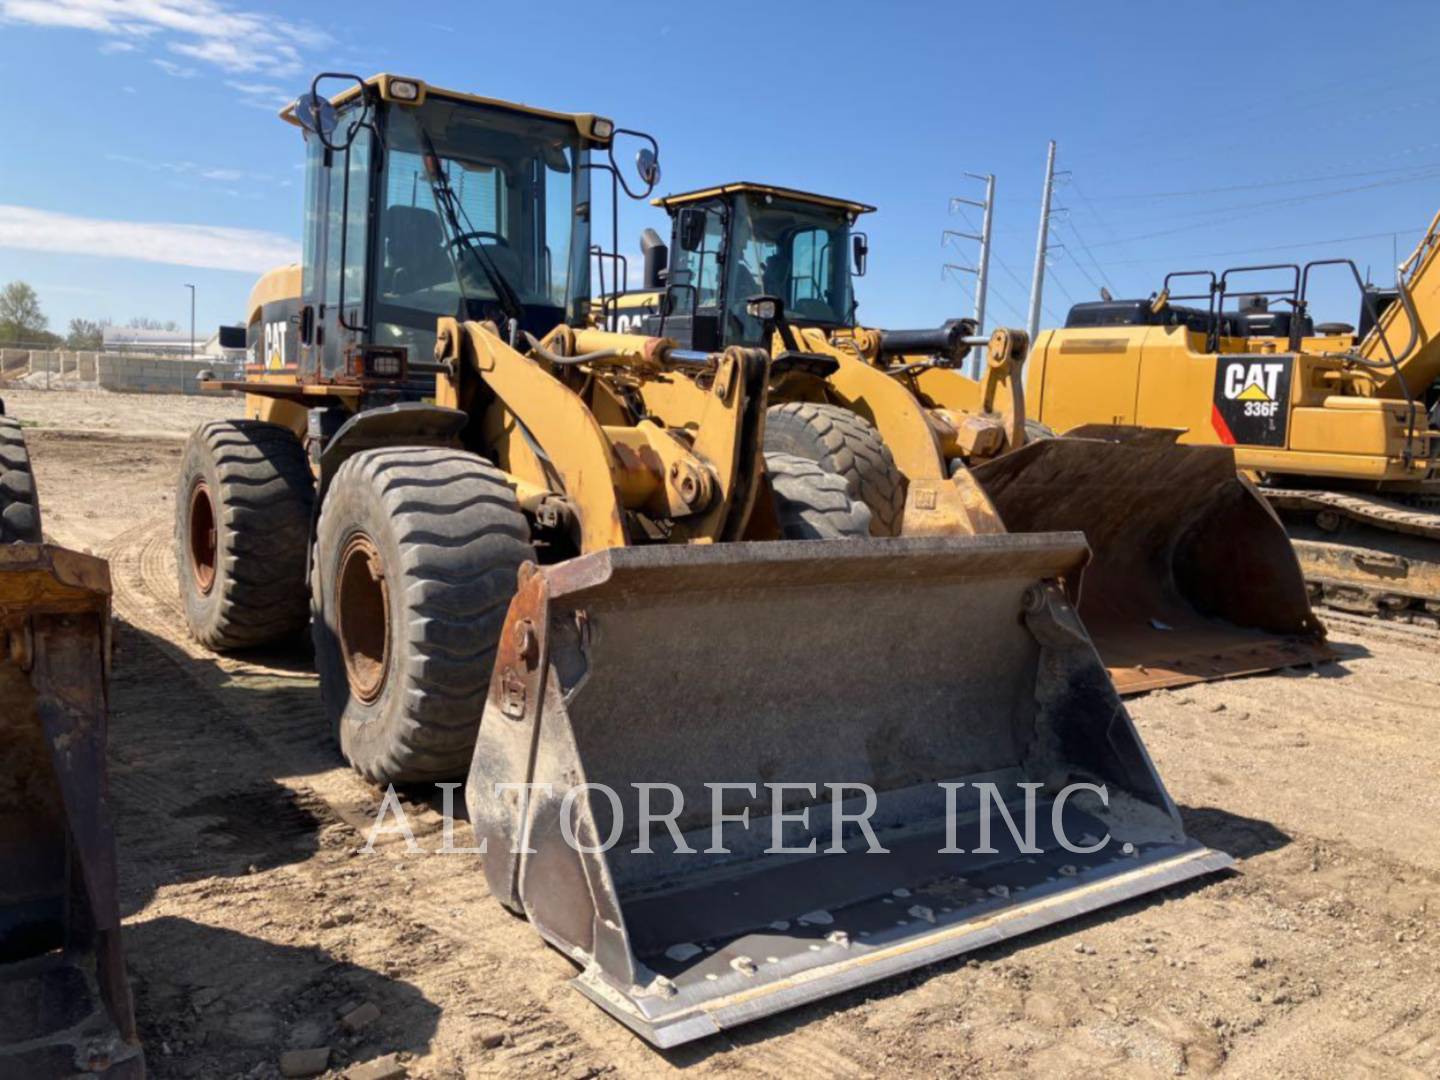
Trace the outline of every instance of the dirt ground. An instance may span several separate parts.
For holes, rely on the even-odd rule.
[[[398,839],[358,855],[378,794],[343,767],[325,729],[307,656],[219,659],[184,640],[171,555],[172,489],[185,430],[202,418],[236,413],[238,402],[6,392],[10,414],[27,419],[48,535],[111,559],[117,624],[110,751],[129,959],[149,1065],[155,1077],[275,1076],[283,1049],[329,1045],[333,1070],[396,1052],[412,1077],[655,1075],[675,1071],[785,1077],[962,1074],[996,1076],[1440,1076],[1440,665],[1440,633],[1328,615],[1340,663],[1147,696],[1131,710],[1192,835],[1239,858],[1238,869],[662,1054],[650,1049],[566,986],[574,966],[486,896],[482,873],[468,858],[407,855]],[[438,846],[440,815],[431,805],[412,807],[421,845]],[[362,1001],[377,1005],[380,1017],[353,1035],[336,1018]]]

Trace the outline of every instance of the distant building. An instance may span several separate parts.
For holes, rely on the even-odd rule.
[[[193,343],[189,331],[153,330],[107,326],[102,328],[103,351],[155,355],[189,356],[193,352],[198,355],[203,352],[205,343],[197,338]]]

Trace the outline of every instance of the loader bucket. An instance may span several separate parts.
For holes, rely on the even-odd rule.
[[[649,1041],[666,1048],[1228,866],[1231,858],[1189,838],[1058,579],[1078,576],[1087,552],[1079,533],[631,548],[594,553],[543,570],[527,569],[509,614],[467,784],[467,803],[492,893],[584,968],[575,981],[584,994]],[[998,797],[1018,824],[1013,835],[993,807]],[[1070,789],[1074,782],[1094,783],[1109,801]],[[1029,791],[1035,831],[1025,832],[1025,792]],[[658,823],[641,828],[645,807]]]
[[[1011,532],[1080,530],[1093,551],[1080,596],[1080,614],[1121,694],[1254,673],[1332,658],[1322,625],[1312,612],[1300,568],[1281,522],[1247,481],[1238,476],[1230,447],[1176,445],[1179,430],[1090,426],[1057,438],[1038,440],[972,470]]]
[[[93,1075],[129,1080],[144,1075],[121,948],[113,831],[108,806],[106,754],[109,576],[105,561],[47,544],[0,544],[0,1076]]]

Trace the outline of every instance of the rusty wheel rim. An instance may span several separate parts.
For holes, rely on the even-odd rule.
[[[367,704],[374,703],[384,688],[390,651],[388,590],[380,554],[370,538],[361,532],[353,536],[346,544],[341,556],[335,587],[336,622],[350,690],[354,697]]]
[[[198,480],[192,489],[188,513],[190,566],[195,586],[202,595],[208,595],[212,590],[215,582],[218,557],[218,537],[217,518],[213,500],[204,480]]]

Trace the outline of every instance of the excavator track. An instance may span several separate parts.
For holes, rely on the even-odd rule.
[[[1312,598],[1335,609],[1431,625],[1440,625],[1440,500],[1430,496],[1391,498],[1365,493],[1264,487],[1262,492],[1284,521],[1294,543]]]

